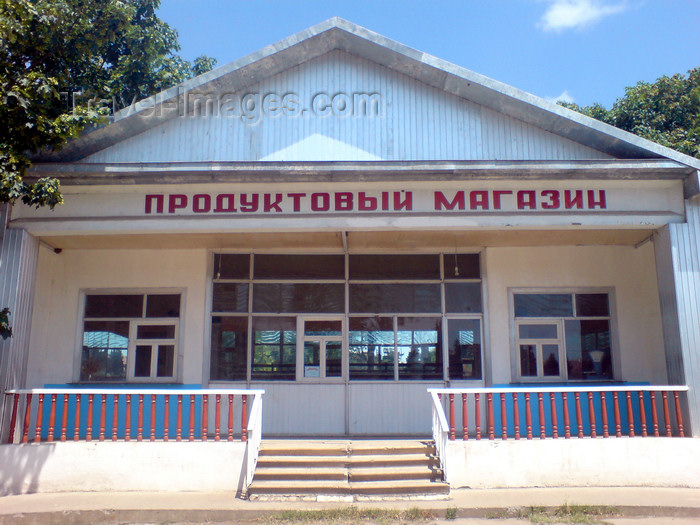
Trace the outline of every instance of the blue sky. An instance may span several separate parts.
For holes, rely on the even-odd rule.
[[[159,16],[179,32],[183,58],[190,60],[203,54],[214,57],[223,65],[333,16],[339,16],[405,44],[539,96],[550,98],[562,97],[583,105],[599,102],[608,107],[629,87],[641,80],[651,82],[660,76],[686,72],[700,65],[700,0],[403,0],[352,0],[273,1],[269,0],[162,0]]]

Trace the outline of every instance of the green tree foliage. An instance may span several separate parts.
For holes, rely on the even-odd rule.
[[[215,59],[200,57],[191,65],[176,54],[179,49],[176,32],[155,14],[161,0],[0,0],[0,202],[53,207],[63,202],[58,179],[45,178],[27,183],[24,178],[32,154],[43,149],[58,149],[87,126],[103,122],[110,110],[125,106],[176,84],[194,75],[206,72],[215,65]],[[6,337],[3,327],[9,330],[7,315],[0,317],[0,336]]]
[[[29,155],[43,148],[59,149],[69,138],[77,136],[86,126],[101,122],[114,104],[123,107],[210,69],[216,61],[200,56],[192,66],[176,54],[179,49],[176,31],[156,16],[159,0],[0,0],[0,184],[0,202],[21,201],[28,205],[53,207],[62,202],[58,180],[43,179],[28,185],[22,179],[30,164]],[[95,100],[109,101],[110,105],[95,104]]]
[[[616,101],[610,110],[597,103],[586,107],[581,107],[575,104],[559,103],[564,106],[688,155],[700,158],[700,67],[689,71],[687,76],[677,74],[670,77],[664,76],[653,83],[639,82],[635,86],[626,88],[624,96]]]

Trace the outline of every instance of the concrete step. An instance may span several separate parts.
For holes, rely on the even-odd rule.
[[[367,495],[428,494],[449,494],[449,487],[446,483],[414,480],[396,480],[394,481],[380,481],[356,483],[348,483],[328,481],[254,481],[249,490],[250,495],[274,494],[280,496],[308,495]]]
[[[440,463],[435,457],[422,454],[392,454],[388,455],[361,455],[339,456],[261,455],[258,459],[258,468],[265,467],[285,467],[296,468],[303,467],[313,469],[338,466],[369,467],[418,466],[423,466],[427,468],[436,466]]]
[[[328,467],[319,469],[299,468],[288,468],[266,467],[261,468],[259,464],[254,476],[255,481],[270,480],[289,480],[310,481],[317,480],[348,481],[348,470],[344,467]]]
[[[419,480],[442,481],[442,471],[438,469],[415,467],[392,467],[390,468],[351,468],[349,472],[349,481],[353,483],[358,482],[386,481],[399,480]]]

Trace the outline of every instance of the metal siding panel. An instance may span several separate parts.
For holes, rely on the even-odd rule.
[[[334,384],[272,383],[262,382],[252,384],[250,388],[266,390],[263,400],[263,435],[313,435],[322,436],[345,435],[345,384]]]
[[[406,382],[368,383],[349,383],[349,409],[350,433],[354,435],[370,435],[374,434],[399,435],[422,435],[429,436],[431,432],[431,401],[426,388],[442,388],[442,383],[429,384]]]
[[[185,161],[328,160],[579,160],[612,158],[607,155],[432,87],[361,58],[337,50],[266,79],[236,96],[241,97],[248,93],[259,93],[259,105],[264,94],[298,93],[303,105],[310,106],[313,96],[322,92],[330,95],[379,92],[385,99],[384,117],[275,117],[265,116],[255,125],[245,124],[239,117],[179,117],[88,157],[83,162],[152,162]]]
[[[682,361],[682,374],[673,367],[674,378],[683,379],[690,388],[688,395],[688,402],[693,435],[700,436],[700,271],[700,204],[696,201],[686,201],[686,223],[669,225],[669,245],[672,262],[673,285],[675,289],[675,306],[677,310],[677,322],[680,344],[677,351],[671,357],[674,363]]]

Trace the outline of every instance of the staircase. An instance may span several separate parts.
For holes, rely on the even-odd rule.
[[[263,440],[253,481],[248,490],[248,497],[252,500],[281,500],[356,501],[384,499],[445,499],[449,493],[449,485],[442,481],[443,476],[433,442],[401,440],[313,441],[292,439],[275,441]]]

